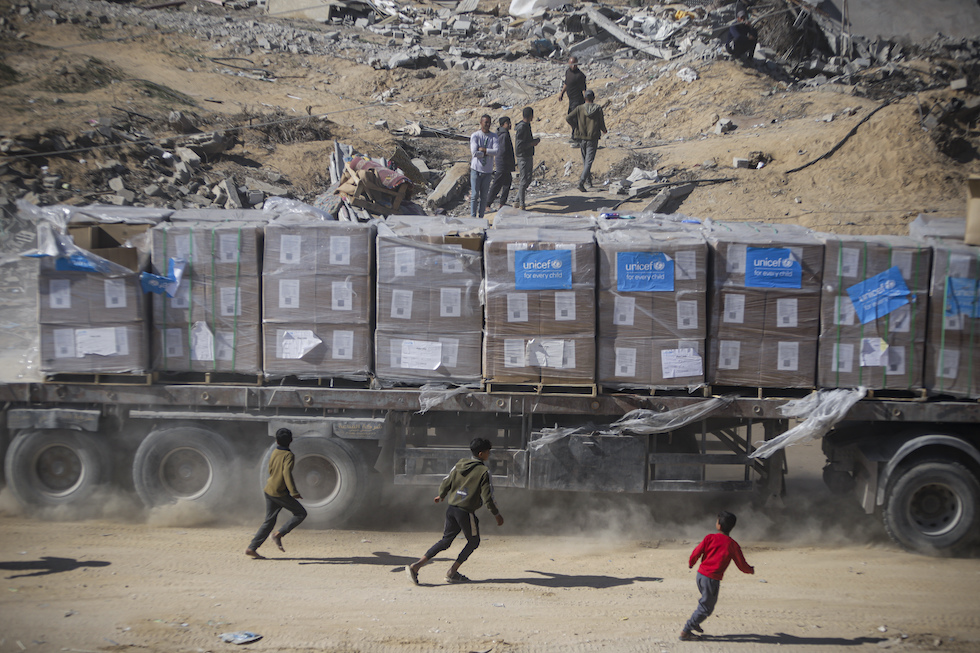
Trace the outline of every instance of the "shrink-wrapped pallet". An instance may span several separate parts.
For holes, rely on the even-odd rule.
[[[980,398],[980,247],[933,241],[933,262],[929,300],[929,320],[925,375],[925,385],[932,393],[973,398]]]

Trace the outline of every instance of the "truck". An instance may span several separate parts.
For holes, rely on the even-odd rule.
[[[792,427],[782,408],[793,398],[788,392],[704,387],[699,393],[542,387],[521,389],[395,387],[387,388],[282,380],[277,384],[179,383],[153,377],[124,378],[68,376],[43,382],[0,384],[0,399],[6,431],[5,483],[25,506],[84,506],[107,482],[131,487],[148,507],[183,501],[219,510],[242,492],[255,492],[274,431],[284,426],[294,431],[295,478],[314,526],[339,527],[361,510],[379,502],[384,488],[406,485],[435,486],[477,435],[493,442],[492,477],[496,487],[593,493],[708,492],[754,493],[764,499],[783,496],[786,459],[783,449],[766,459],[753,456],[759,442],[772,440]],[[980,533],[980,402],[947,398],[873,393],[856,402],[823,439],[825,483],[836,493],[853,495],[867,514],[880,516],[889,535],[904,549],[927,555],[959,555],[972,551]],[[608,429],[625,416],[639,414],[650,429]]]

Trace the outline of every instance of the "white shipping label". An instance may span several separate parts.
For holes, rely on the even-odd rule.
[[[898,267],[901,274],[908,286],[913,287],[913,272],[912,264],[914,252],[911,250],[898,250],[892,252],[891,261],[892,266]]]
[[[330,265],[350,266],[351,253],[351,236],[331,236],[329,240],[329,249]]]
[[[335,360],[353,360],[354,338],[354,331],[338,330],[333,332],[331,354],[331,358]]]
[[[105,327],[101,328],[84,328],[75,330],[75,345],[76,357],[81,358],[87,355],[112,356],[119,352],[115,327]]]
[[[331,282],[331,309],[334,311],[351,311],[353,308],[353,285],[352,281],[346,280],[341,281],[335,281]]]
[[[442,272],[445,274],[458,274],[462,273],[464,269],[463,264],[463,257],[464,251],[462,245],[455,244],[445,246],[453,250],[457,250],[460,254],[445,254],[441,255],[442,263]]]
[[[240,246],[241,236],[238,232],[231,234],[219,234],[219,259],[221,263],[235,263],[239,261],[240,253]]]
[[[677,251],[674,256],[675,269],[675,280],[697,280],[697,252],[690,250],[686,251]]]
[[[241,288],[231,287],[223,287],[219,289],[220,314],[223,316],[241,316],[242,312]]]
[[[972,258],[971,256],[960,254],[951,254],[948,260],[948,269],[947,276],[963,278],[970,278],[969,272]]]
[[[740,348],[740,341],[723,341],[719,342],[719,359],[717,362],[717,368],[721,370],[739,370]]]
[[[298,309],[300,305],[300,280],[296,279],[281,279],[279,282],[279,309]]]
[[[682,300],[676,302],[677,310],[677,327],[679,330],[688,329],[698,329],[698,304],[697,300]]]
[[[778,342],[777,351],[777,371],[797,371],[799,368],[799,342]]]
[[[743,244],[729,244],[727,249],[726,264],[726,272],[729,274],[745,274],[747,247]]]
[[[544,355],[544,362],[539,366],[557,369],[575,369],[575,352],[574,341],[568,340],[544,340],[540,342]]]
[[[525,251],[529,249],[529,243],[507,243],[507,265],[509,271],[514,271],[515,267],[515,251]]]
[[[295,265],[301,263],[302,253],[302,236],[298,235],[282,235],[280,239],[280,264]]]
[[[622,296],[618,295],[614,295],[614,301],[613,324],[620,326],[630,326],[634,325],[635,304],[635,298]]]
[[[912,312],[912,308],[913,304],[906,304],[894,310],[888,314],[888,330],[895,333],[909,333],[911,328]]]
[[[854,355],[854,345],[850,343],[841,343],[835,345],[833,349],[831,368],[831,372],[850,373],[853,371]]]
[[[402,367],[401,362],[401,350],[404,340],[398,339],[393,339],[389,341],[390,367],[393,369],[399,369]]]
[[[526,293],[507,293],[507,322],[526,322],[529,320],[528,297]]]
[[[395,277],[415,277],[415,249],[408,247],[395,247],[394,260],[395,265],[394,272]]]
[[[390,317],[393,319],[411,320],[413,301],[413,291],[402,289],[392,289]]]
[[[182,283],[177,288],[173,297],[169,299],[171,308],[179,310],[185,310],[189,308],[191,304],[191,292],[190,283]]]
[[[457,367],[458,363],[459,343],[459,339],[449,338],[439,338],[442,348],[442,365],[447,368],[453,369]]]
[[[777,328],[794,328],[798,326],[798,300],[795,298],[781,298],[777,300]]]
[[[703,365],[702,358],[694,348],[681,348],[679,349],[666,349],[661,351],[662,378],[667,379],[703,376]]]
[[[839,325],[850,326],[854,324],[856,315],[854,306],[849,296],[838,296],[834,298],[835,302],[834,315],[834,324]]]
[[[315,334],[312,330],[277,330],[277,350],[276,354],[278,359],[301,359],[322,342]]]
[[[182,259],[189,262],[193,262],[191,259],[191,236],[188,234],[183,234],[174,236],[175,258]]]
[[[214,337],[210,330],[204,322],[195,322],[191,329],[191,360],[196,361],[214,361]]]
[[[440,288],[440,317],[457,318],[461,317],[462,297],[462,288]]]
[[[554,319],[557,321],[574,321],[576,318],[576,296],[574,292],[555,292],[555,314]]]
[[[128,340],[129,336],[128,331],[125,327],[115,327],[116,335],[116,350],[118,355],[122,356],[126,356],[130,353]]]
[[[68,328],[64,329],[56,329],[53,331],[54,351],[54,355],[56,359],[71,358],[75,358],[75,340],[74,329]]]
[[[745,302],[745,296],[737,294],[725,294],[724,301],[724,311],[723,322],[730,323],[738,323],[740,324],[744,322]]]
[[[232,361],[235,357],[235,346],[238,341],[233,331],[217,331],[215,334],[215,359],[219,361]]]
[[[893,345],[888,348],[885,358],[886,366],[886,375],[894,375],[898,376],[905,375],[906,371],[906,364],[905,347]]]
[[[838,276],[842,277],[855,278],[858,276],[860,257],[860,250],[856,248],[850,248],[842,247],[839,260]]]
[[[887,359],[885,355],[889,347],[886,341],[879,337],[861,338],[859,361],[861,367],[879,367],[884,365]]]
[[[959,313],[951,315],[946,315],[943,317],[944,329],[950,331],[959,331],[963,330],[964,322],[964,316]]]
[[[169,328],[165,330],[164,338],[165,344],[165,358],[172,358],[183,357],[183,344],[184,330],[180,328]]]
[[[939,351],[937,360],[938,364],[938,375],[943,378],[956,379],[958,375],[958,371],[960,355],[959,349],[952,349],[946,348]]]
[[[621,377],[632,378],[636,376],[636,369],[637,353],[635,348],[615,347],[615,367],[614,376]]]
[[[67,279],[51,279],[49,282],[49,307],[52,309],[71,309],[71,282]]]
[[[442,364],[442,343],[437,341],[403,340],[401,344],[401,367],[405,369],[428,370],[437,370]]]
[[[506,339],[504,342],[504,368],[525,367],[525,344],[523,339]]]
[[[108,309],[121,309],[127,307],[126,286],[126,282],[122,279],[104,279],[104,289],[105,307]]]

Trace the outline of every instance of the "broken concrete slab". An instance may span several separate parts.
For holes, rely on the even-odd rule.
[[[446,174],[434,190],[427,196],[426,201],[435,208],[441,207],[456,199],[469,188],[469,182],[470,166],[468,162],[461,162],[455,164]]]

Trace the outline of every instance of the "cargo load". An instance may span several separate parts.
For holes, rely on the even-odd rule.
[[[933,262],[929,300],[929,324],[926,354],[925,387],[935,394],[974,398],[980,397],[980,247],[933,241]]]

